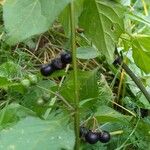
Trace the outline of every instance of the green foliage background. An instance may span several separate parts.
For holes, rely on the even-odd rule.
[[[60,51],[71,48],[70,12],[69,5],[72,0],[6,0],[0,8],[1,19],[0,20],[0,112],[0,150],[9,150],[13,149],[20,150],[26,149],[29,150],[33,149],[40,150],[72,150],[74,146],[75,138],[73,130],[73,114],[71,107],[74,103],[74,90],[72,65],[68,71],[63,70],[55,72],[52,76],[45,78],[41,76],[39,69],[41,64],[47,63],[55,57],[58,57]],[[119,93],[119,86],[122,81],[121,76],[122,72],[121,68],[115,68],[112,64],[115,59],[115,48],[123,57],[125,62],[143,83],[148,92],[150,89],[150,17],[150,0],[74,0],[75,8],[75,22],[77,31],[76,38],[78,65],[78,80],[80,116],[80,122],[92,130],[94,117],[97,120],[96,129],[108,130],[112,135],[111,141],[106,144],[98,143],[94,145],[90,145],[81,139],[81,150],[128,150],[132,149],[141,150],[150,148],[150,115],[143,118],[140,109],[150,110],[150,105],[148,101],[130,78],[126,75],[123,80],[121,93]],[[29,75],[34,75],[37,79],[37,83],[26,87],[21,83],[25,79],[29,79]],[[61,85],[60,78],[65,77]],[[78,32],[78,29],[83,29],[82,33]],[[120,101],[116,100],[118,97]]]

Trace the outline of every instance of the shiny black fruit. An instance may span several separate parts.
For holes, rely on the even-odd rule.
[[[40,68],[41,73],[43,76],[47,76],[51,75],[54,71],[55,70],[51,64],[44,64],[46,65],[42,65],[41,70]]]
[[[67,51],[62,53],[61,54],[61,60],[64,64],[68,64],[72,62],[72,57],[71,52]]]
[[[99,133],[99,141],[103,143],[105,143],[109,142],[111,137],[109,132],[105,131],[101,131],[103,132]]]
[[[63,63],[62,62],[61,58],[54,58],[56,59],[52,60],[51,64],[55,70],[60,70],[64,68],[65,68],[66,65]]]
[[[97,133],[90,131],[85,135],[85,138],[86,142],[91,143],[89,144],[94,144],[98,142],[99,138],[99,137],[98,133]]]
[[[143,118],[148,116],[149,114],[149,110],[147,109],[140,108],[141,117]]]
[[[121,57],[117,57],[114,61],[113,64],[114,66],[121,65],[122,61],[122,58]]]

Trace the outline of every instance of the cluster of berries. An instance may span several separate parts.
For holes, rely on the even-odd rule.
[[[94,144],[98,142],[99,141],[103,143],[106,143],[110,141],[111,137],[109,132],[105,131],[97,132],[93,132],[90,130],[84,127],[80,127],[80,137],[84,139],[86,139],[84,140],[90,144]]]
[[[63,69],[67,66],[66,65],[72,62],[72,57],[71,52],[67,51],[63,52],[60,54],[60,57],[56,58],[51,61],[51,63],[42,65],[41,67],[41,71],[40,69],[42,75],[45,76],[50,76],[54,71]]]

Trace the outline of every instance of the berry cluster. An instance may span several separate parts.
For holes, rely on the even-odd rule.
[[[72,57],[70,52],[68,51],[66,51],[62,53],[61,52],[60,57],[56,58],[51,61],[51,63],[42,65],[41,70],[40,70],[42,75],[45,76],[50,76],[54,71],[63,69],[67,66],[66,65],[72,62]]]
[[[84,138],[86,142],[88,142],[90,144],[94,144],[98,142],[99,141],[103,143],[105,143],[109,142],[111,137],[109,132],[105,131],[97,132],[91,132],[93,131],[86,129],[88,128],[82,127],[80,127],[80,137]]]

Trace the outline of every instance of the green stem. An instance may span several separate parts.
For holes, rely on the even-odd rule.
[[[146,89],[145,88],[140,80],[141,79],[138,79],[135,75],[129,68],[126,64],[122,63],[124,64],[122,66],[124,70],[125,70],[135,83],[142,92],[148,101],[150,102],[150,96]]]
[[[150,102],[150,94],[149,94],[144,86],[141,81],[130,69],[125,63],[121,63],[123,62],[119,59],[118,58],[118,62],[126,72],[131,78],[135,83],[137,86],[142,92],[148,101]]]
[[[79,130],[80,123],[79,112],[79,101],[78,90],[78,86],[77,82],[78,84],[77,73],[77,66],[76,51],[76,43],[75,28],[75,16],[74,12],[75,14],[74,7],[74,2],[73,0],[70,4],[70,13],[71,29],[71,39],[72,51],[73,65],[74,81],[74,88],[75,94],[74,92],[75,96],[74,105],[75,110],[74,119],[74,123],[75,137],[76,135],[74,150],[79,150],[80,146]]]

